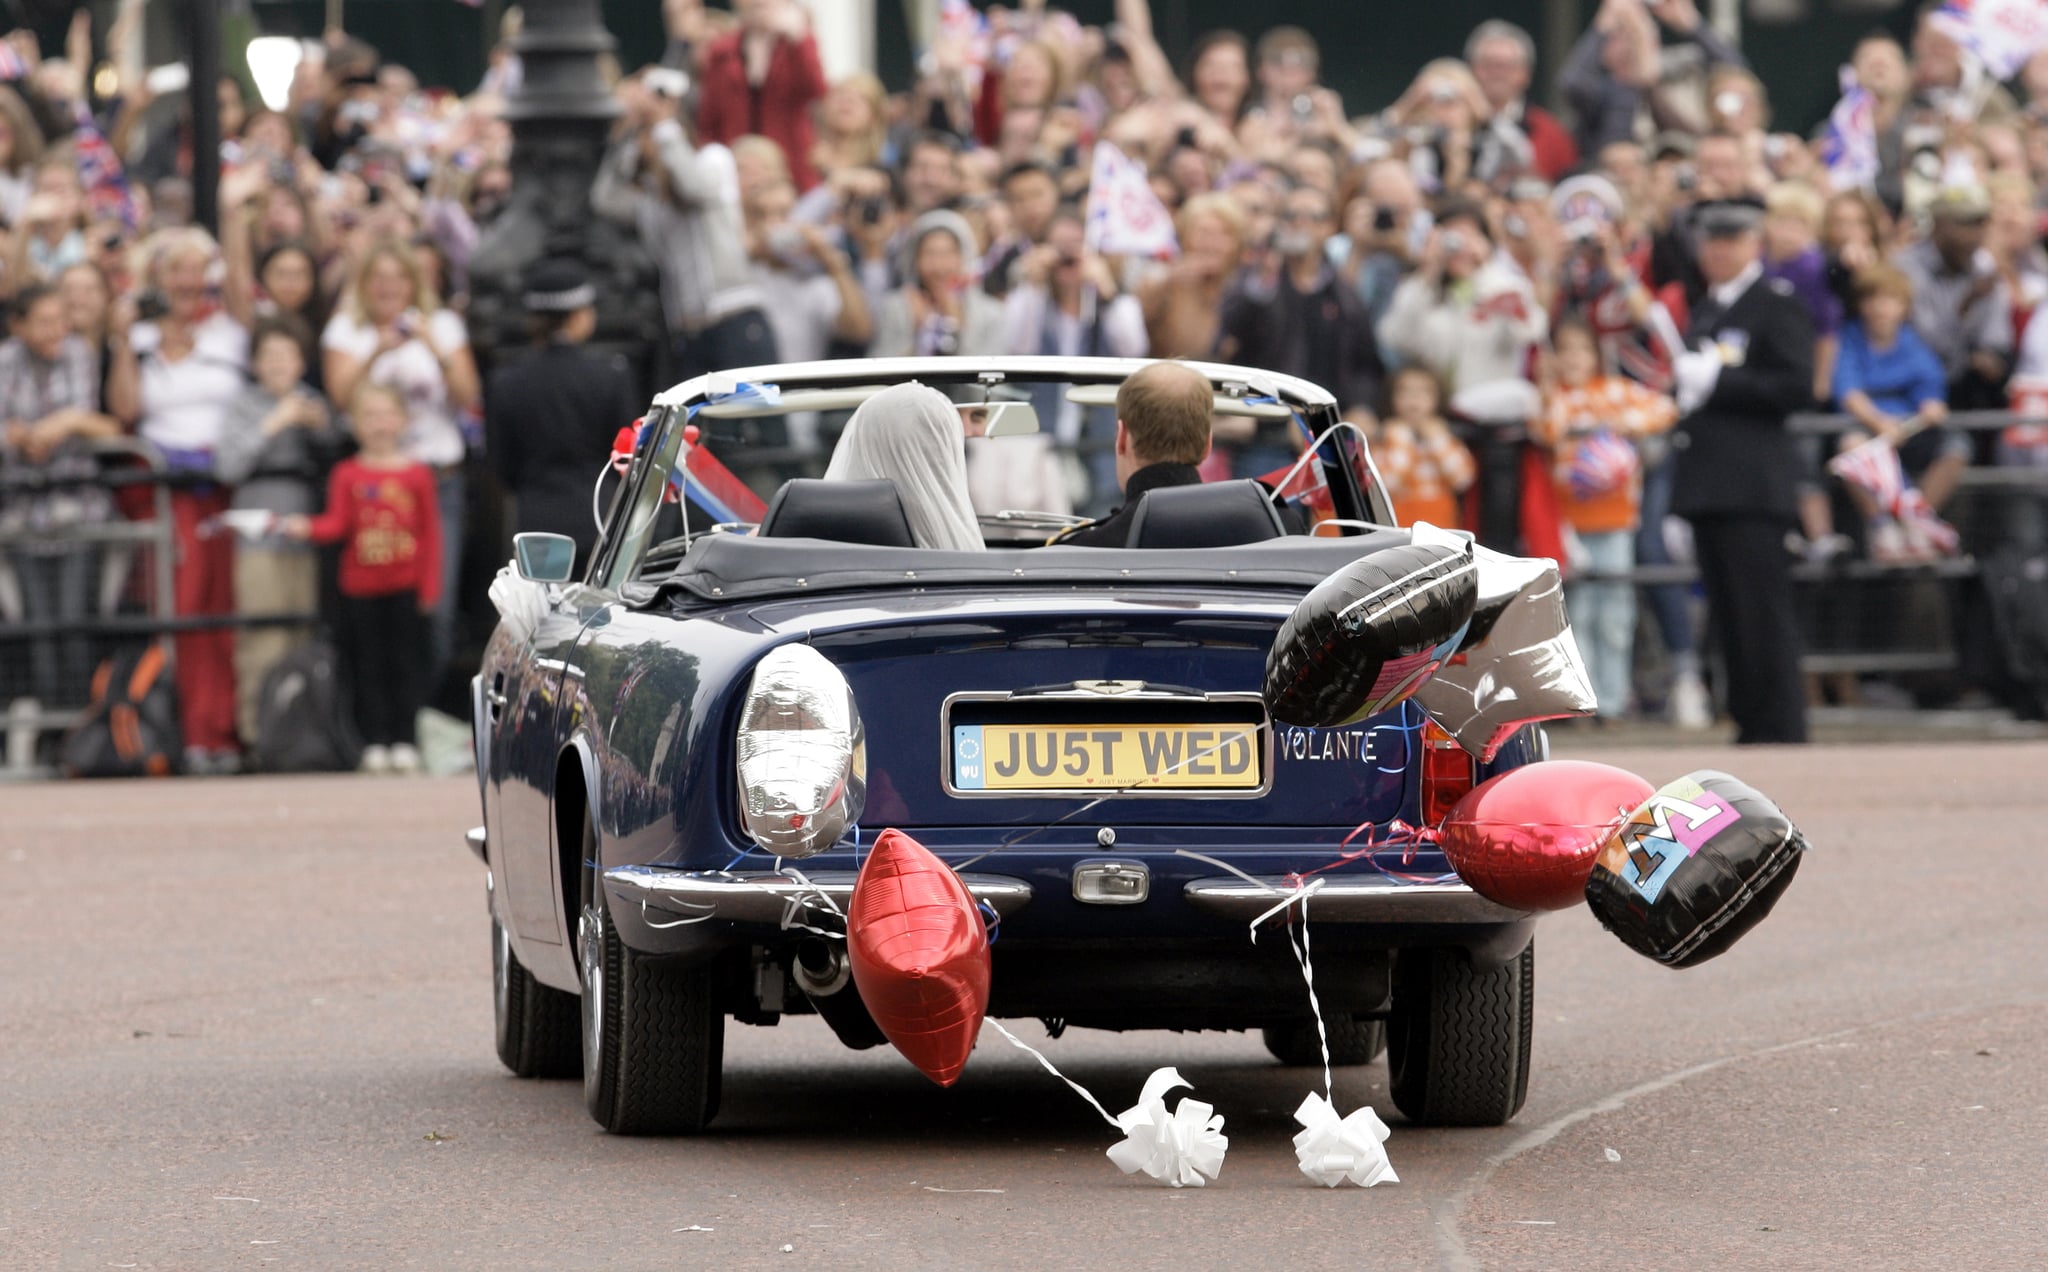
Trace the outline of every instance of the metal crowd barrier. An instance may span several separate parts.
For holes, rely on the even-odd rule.
[[[144,488],[147,516],[135,516],[134,500],[103,522],[64,526],[50,532],[0,531],[0,725],[5,731],[0,770],[20,774],[34,769],[41,736],[70,727],[90,700],[92,671],[119,648],[145,639],[161,642],[167,674],[175,669],[175,634],[188,631],[275,625],[307,625],[317,621],[317,614],[177,615],[175,611],[175,534],[170,499],[174,487],[207,481],[204,475],[173,472],[153,446],[132,437],[95,442],[96,473],[62,479],[34,469],[0,472],[0,503],[88,484],[112,492]],[[87,567],[93,575],[83,616],[30,615],[20,573],[31,550],[54,547],[96,552]],[[54,662],[60,670],[54,678],[37,675],[37,664]]]
[[[1852,553],[1794,566],[1808,639],[1802,667],[1813,674],[1888,675],[1956,672],[1966,663],[1959,638],[1967,588],[1983,575],[1985,559],[2008,543],[2039,550],[2048,527],[2048,468],[1973,464],[1962,473],[1956,492],[1943,514],[1961,533],[1959,554],[1923,561],[1883,563]],[[1579,571],[1573,577],[1588,580],[1625,580],[1641,588],[1695,584],[1699,575],[1692,565],[1641,564],[1626,572]],[[1798,435],[1827,439],[1859,427],[1845,414],[1806,413],[1792,417],[1787,426]],[[2027,421],[2005,411],[1954,412],[1948,424],[1978,437]]]
[[[136,439],[116,438],[94,443],[95,476],[55,482],[38,470],[10,471],[0,483],[0,500],[23,498],[89,483],[111,491],[146,486],[148,517],[129,517],[118,510],[106,521],[65,526],[49,531],[0,531],[0,700],[5,700],[5,769],[20,772],[33,768],[40,735],[69,727],[90,698],[92,669],[111,651],[100,637],[116,633],[162,640],[167,666],[176,653],[164,631],[174,620],[175,543],[170,500],[171,475],[157,449]],[[90,577],[85,615],[67,618],[31,617],[22,576],[36,550],[54,548],[90,554],[81,565]],[[37,676],[37,664],[53,661],[62,669],[85,667],[84,679],[60,670],[53,680]],[[62,647],[84,643],[83,658]]]

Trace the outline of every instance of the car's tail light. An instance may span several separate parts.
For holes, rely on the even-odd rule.
[[[861,721],[849,684],[832,663],[808,645],[794,644],[775,648],[757,664],[745,700],[736,742],[743,828],[759,847],[778,856],[807,857],[833,846],[862,812],[865,794],[865,748]]]
[[[1458,801],[1476,785],[1476,763],[1451,735],[1432,720],[1425,717],[1422,732],[1422,815],[1425,826],[1437,826]]]

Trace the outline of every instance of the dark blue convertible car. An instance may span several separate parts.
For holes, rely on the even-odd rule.
[[[522,535],[515,587],[529,598],[492,638],[473,692],[483,820],[469,841],[489,869],[498,1054],[518,1075],[583,1077],[590,1113],[614,1133],[700,1132],[717,1113],[725,1022],[772,1027],[786,1014],[817,1013],[853,1048],[882,1041],[849,980],[840,915],[864,851],[887,826],[907,831],[959,870],[994,928],[992,1016],[1041,1018],[1049,1028],[1258,1030],[1281,1062],[1319,1063],[1317,1032],[1286,940],[1250,941],[1247,926],[1303,873],[1323,881],[1309,908],[1318,989],[1336,1062],[1360,1064],[1387,1050],[1394,1103],[1419,1124],[1502,1124],[1523,1105],[1531,1049],[1534,916],[1488,902],[1457,881],[1436,849],[1359,854],[1357,846],[1398,823],[1428,824],[1488,773],[1410,704],[1342,730],[1272,727],[1258,692],[1275,631],[1309,588],[1360,554],[1404,542],[1362,439],[1318,386],[1251,370],[1196,364],[1215,386],[1218,449],[1240,477],[1178,490],[1117,549],[1044,546],[1052,531],[1117,502],[1105,457],[1105,405],[1139,362],[1065,358],[946,358],[772,366],[689,382],[655,401],[623,478],[604,480],[603,535],[593,558],[572,568],[568,540]],[[987,435],[972,443],[978,509],[991,551],[968,553],[913,548],[893,489],[815,483],[836,418],[871,392],[910,378],[944,389]],[[749,827],[764,782],[810,780],[803,751],[741,771],[750,685],[764,656],[800,643],[853,704],[839,742],[861,765],[845,831],[798,862]],[[707,451],[772,502],[754,525],[727,519],[715,492],[677,502],[669,491],[701,484],[695,453]],[[1532,728],[1507,745],[1492,770],[1538,759],[1543,737]],[[1028,489],[1038,507],[996,507],[1010,489]]]

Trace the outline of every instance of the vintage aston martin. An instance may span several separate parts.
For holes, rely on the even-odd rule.
[[[725,1022],[772,1027],[788,1014],[816,1013],[852,1048],[883,1041],[849,980],[841,915],[864,850],[888,826],[910,833],[960,872],[994,932],[991,1016],[1041,1018],[1050,1029],[1258,1030],[1282,1063],[1319,1063],[1320,1049],[1299,970],[1283,938],[1253,943],[1247,927],[1297,875],[1322,879],[1309,914],[1319,995],[1337,1063],[1362,1064],[1387,1051],[1394,1104],[1419,1124],[1501,1124],[1523,1105],[1531,1050],[1534,916],[1478,897],[1427,842],[1392,856],[1356,849],[1398,823],[1429,824],[1489,773],[1539,759],[1545,740],[1532,726],[1481,766],[1409,703],[1341,730],[1274,727],[1258,692],[1275,631],[1309,588],[1361,554],[1404,542],[1361,437],[1317,385],[1254,370],[1196,363],[1216,392],[1217,481],[1147,494],[1125,549],[1045,546],[1052,532],[1119,502],[1107,456],[1116,386],[1143,362],[1068,357],[860,360],[760,368],[692,380],[660,396],[602,487],[600,546],[572,571],[568,539],[521,535],[516,584],[538,599],[494,634],[473,687],[483,819],[468,841],[488,868],[498,1054],[520,1076],[582,1076],[590,1114],[613,1133],[701,1132],[717,1113]],[[818,482],[836,419],[881,387],[916,378],[960,403],[987,552],[915,548],[891,484]],[[790,686],[843,703],[792,735],[759,733]]]

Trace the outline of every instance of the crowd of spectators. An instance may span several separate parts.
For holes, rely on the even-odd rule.
[[[1689,310],[1704,294],[1692,224],[1701,205],[1754,200],[1763,219],[1765,271],[1797,293],[1817,332],[1813,400],[1851,413],[1860,433],[1897,439],[1907,472],[1939,511],[1966,461],[2048,464],[2042,431],[2020,427],[1982,444],[1942,426],[1947,409],[2004,406],[2009,384],[2048,383],[2048,323],[2029,322],[2048,290],[2040,211],[2048,183],[2048,53],[2029,62],[2014,91],[1986,81],[1943,29],[1923,16],[1908,46],[1873,34],[1848,59],[1876,103],[1877,171],[1846,183],[1819,138],[1773,130],[1768,90],[1688,0],[1606,0],[1555,76],[1562,115],[1544,109],[1530,34],[1495,20],[1376,100],[1346,101],[1322,81],[1318,38],[1295,26],[1205,33],[1177,68],[1157,40],[1147,0],[1117,0],[1113,24],[1092,27],[1039,0],[979,12],[951,2],[909,85],[825,75],[805,9],[793,0],[663,0],[669,47],[653,67],[612,69],[621,116],[590,195],[595,213],[631,224],[658,266],[671,372],[865,354],[1093,353],[1238,361],[1318,381],[1368,431],[1397,509],[1476,530],[1484,541],[1605,570],[1670,559],[1668,431]],[[282,110],[263,109],[223,78],[219,239],[192,225],[190,112],[125,77],[111,89],[88,73],[96,38],[82,12],[61,58],[9,36],[20,74],[0,89],[0,283],[14,322],[0,361],[6,463],[62,467],[98,439],[130,433],[211,480],[174,491],[180,613],[307,609],[314,579],[303,535],[238,546],[224,511],[316,519],[366,387],[403,408],[400,450],[431,476],[440,545],[420,658],[428,683],[451,656],[470,483],[489,470],[486,387],[463,320],[468,258],[512,186],[506,100],[521,72],[508,40],[470,94],[423,88],[399,60],[335,32],[301,62]],[[249,735],[251,692],[294,632],[182,633],[177,667],[187,759],[227,767]],[[1103,254],[1086,216],[1092,150],[1106,142],[1142,165],[1176,229],[1177,249],[1147,257]],[[14,615],[80,617],[119,587],[109,555],[52,542],[10,548],[0,600]],[[1867,501],[1838,526],[1818,446],[1808,457],[1798,550],[1823,557],[1854,544],[1888,560],[1941,550]],[[1600,652],[1603,714],[1629,709],[1627,613],[1613,592],[1579,594]],[[1702,718],[1693,635],[1683,596],[1652,588],[1650,600],[1675,676],[1669,706],[1690,724]],[[123,515],[109,499],[70,491],[9,500],[0,527],[35,527]],[[1221,461],[1248,475],[1283,464],[1299,440],[1262,422],[1217,438]],[[67,645],[37,646],[37,678],[56,677]]]

